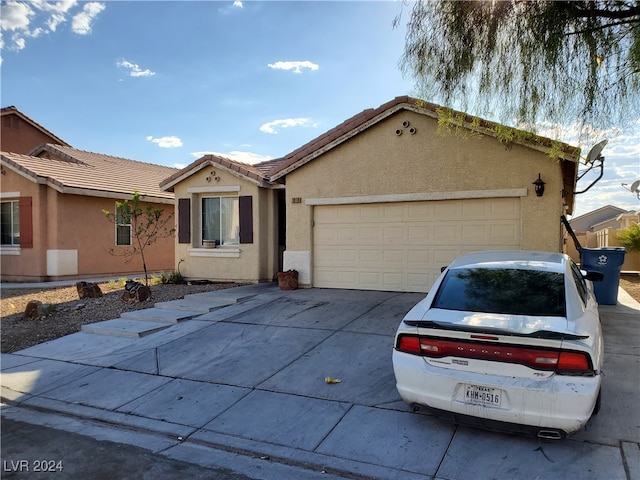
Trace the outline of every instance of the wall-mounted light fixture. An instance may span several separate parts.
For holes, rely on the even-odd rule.
[[[545,187],[545,183],[541,178],[541,174],[539,173],[538,179],[532,183],[535,187],[535,192],[538,197],[541,197],[544,193]]]

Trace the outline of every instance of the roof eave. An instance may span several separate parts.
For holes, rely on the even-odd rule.
[[[401,110],[409,110],[438,120],[440,106],[409,97],[396,97],[395,99],[375,109],[366,110],[354,116],[303,146],[284,157],[284,166],[281,170],[277,170],[269,179],[273,182],[283,177],[363,131]],[[365,116],[377,110],[381,112],[358,124],[338,137],[323,144],[290,164],[286,164],[286,157],[295,157],[297,152],[313,147],[313,143],[322,143],[322,136],[331,135],[331,131],[347,124],[355,122],[359,116]],[[499,124],[483,119],[478,123],[472,117],[461,112],[453,112],[457,115],[463,115],[464,120],[463,125],[466,129],[497,138],[496,132],[490,128]],[[516,139],[513,143],[548,154],[553,146],[553,140],[535,135],[536,142]],[[577,163],[579,159],[580,149],[561,142],[560,146],[563,153],[562,160]],[[575,175],[574,178],[572,191],[575,190]]]
[[[273,185],[265,178],[257,173],[249,172],[245,173],[241,171],[241,167],[233,168],[234,165],[231,161],[229,166],[219,163],[224,159],[209,155],[205,155],[180,171],[164,180],[159,185],[161,190],[173,192],[176,185],[204,169],[210,167],[222,170],[241,179],[246,180],[262,188],[273,188]]]
[[[28,123],[41,132],[53,139],[58,143],[65,146],[71,147],[71,145],[66,142],[30,118],[15,107],[13,106],[2,108],[2,111],[0,112],[0,116],[9,115],[13,114],[18,116],[24,121]]]

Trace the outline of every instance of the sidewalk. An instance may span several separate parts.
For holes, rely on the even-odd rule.
[[[602,409],[585,431],[558,443],[467,429],[428,416],[411,413],[396,393],[391,362],[392,337],[401,318],[423,295],[406,293],[315,289],[282,292],[272,284],[259,284],[196,295],[146,310],[141,315],[88,326],[85,331],[2,357],[2,420],[22,421],[143,448],[161,456],[206,468],[221,468],[256,479],[328,479],[349,478],[412,479],[556,478],[640,480],[640,383],[638,379],[640,360],[640,306],[622,290],[618,305],[601,307],[606,353]],[[325,376],[342,378],[342,384],[325,384]]]

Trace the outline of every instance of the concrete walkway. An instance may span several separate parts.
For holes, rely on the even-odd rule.
[[[117,319],[83,327],[81,332],[11,354],[2,354],[2,416],[7,419],[48,426],[142,448],[166,457],[206,467],[223,468],[256,479],[333,479],[344,478],[417,479],[490,479],[499,478],[640,480],[640,306],[621,289],[618,306],[601,306],[606,352],[602,410],[584,430],[564,441],[551,442],[459,427],[426,415],[412,414],[396,393],[391,361],[392,337],[401,318],[424,295],[409,293],[314,289],[283,292],[273,284],[260,284],[189,296]],[[326,376],[342,379],[341,383],[326,384]]]

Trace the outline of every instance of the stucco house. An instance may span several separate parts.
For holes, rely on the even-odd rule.
[[[27,154],[37,146],[42,144],[49,143],[70,147],[68,143],[61,139],[19,110],[14,106],[0,108],[0,150],[14,153]]]
[[[617,237],[622,231],[640,222],[640,210],[625,210],[611,205],[607,205],[574,218],[568,222],[581,248],[591,249],[606,248],[617,248],[623,245]],[[640,251],[626,251],[623,264],[621,268],[621,272],[640,272]],[[582,255],[570,234],[565,231],[564,246],[563,251],[572,257],[576,262],[580,263]]]
[[[621,215],[628,213],[628,211],[612,205],[607,205],[571,219],[569,223],[574,232],[579,233],[594,232],[606,228],[621,228]]]
[[[176,261],[185,277],[256,281],[271,280],[278,270],[296,269],[301,286],[427,292],[444,265],[463,252],[487,249],[531,249],[562,251],[561,214],[571,214],[580,149],[519,131],[507,144],[501,136],[504,127],[459,113],[454,116],[467,134],[438,134],[440,107],[404,95],[373,109],[365,110],[280,159],[252,166],[213,156],[205,156],[162,182],[161,189],[175,193],[180,233],[176,241]],[[541,196],[536,195],[534,182],[539,179],[546,184]],[[241,237],[250,230],[252,234],[250,241]]]
[[[125,276],[142,272],[143,268],[139,255],[129,262],[121,254],[133,242],[130,224],[122,223],[116,225],[107,219],[102,210],[116,211],[115,203],[132,197],[134,191],[140,192],[143,202],[162,208],[168,215],[174,213],[173,194],[160,190],[158,182],[174,173],[177,169],[75,149],[67,145],[47,143],[31,149],[28,154],[0,151],[0,197],[2,220],[0,255],[0,273],[2,281],[36,281],[70,279],[98,276]],[[175,268],[173,238],[166,238],[146,248],[147,266],[151,271],[171,271]],[[3,131],[3,146],[7,146]]]

